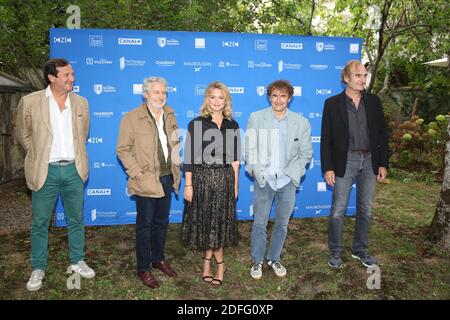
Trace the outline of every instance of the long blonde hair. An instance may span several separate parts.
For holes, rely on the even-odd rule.
[[[221,82],[215,81],[208,85],[205,91],[204,100],[201,106],[200,111],[200,115],[205,118],[211,115],[212,111],[209,105],[208,101],[208,97],[210,93],[213,89],[220,89],[224,93],[225,97],[225,106],[222,111],[223,116],[227,119],[232,119],[232,108],[231,95],[229,90],[227,86]]]

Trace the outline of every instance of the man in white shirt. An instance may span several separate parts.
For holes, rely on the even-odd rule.
[[[151,268],[158,269],[170,277],[177,277],[176,273],[165,259],[164,250],[166,240],[170,209],[172,191],[178,193],[180,177],[179,140],[177,123],[174,110],[166,105],[167,99],[167,83],[164,78],[156,77],[144,78],[142,90],[145,102],[125,115],[121,123],[117,146],[117,154],[126,170],[128,177],[128,193],[135,195],[137,212],[136,225],[136,247],[137,269],[138,276],[144,285],[152,289],[159,287],[159,283],[152,275]]]
[[[86,99],[72,92],[73,84],[75,80],[74,70],[66,59],[51,59],[44,66],[44,79],[48,86],[45,90],[38,91],[23,97],[19,102],[16,121],[16,137],[26,152],[24,168],[27,185],[32,191],[31,264],[33,270],[26,287],[30,291],[40,290],[48,263],[48,229],[57,197],[61,194],[68,225],[69,255],[71,270],[86,278],[91,278],[95,276],[95,272],[84,262],[84,228],[82,220],[83,198],[84,183],[88,176],[88,159],[85,145],[89,130],[89,116],[88,103]]]

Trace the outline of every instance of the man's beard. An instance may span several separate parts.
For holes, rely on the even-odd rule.
[[[158,104],[152,103],[148,101],[147,102],[147,106],[154,109],[158,109],[160,110],[164,107],[165,103],[162,103]]]

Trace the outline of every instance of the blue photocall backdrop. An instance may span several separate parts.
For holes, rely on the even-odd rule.
[[[207,84],[216,80],[224,82],[231,90],[234,115],[242,130],[246,129],[248,118],[251,112],[271,106],[265,93],[267,85],[277,79],[288,79],[296,89],[289,109],[302,115],[310,121],[312,129],[313,156],[298,193],[293,218],[328,216],[331,205],[331,190],[324,182],[320,167],[320,134],[323,105],[325,99],[342,91],[344,87],[340,81],[340,75],[346,61],[361,58],[361,38],[315,37],[261,34],[151,31],[137,30],[81,29],[50,29],[50,54],[52,58],[61,57],[69,60],[76,74],[75,92],[88,99],[91,118],[90,133],[87,145],[90,167],[89,178],[85,186],[83,220],[86,225],[134,224],[136,217],[135,201],[127,192],[127,177],[116,155],[116,145],[120,122],[123,115],[142,103],[142,80],[150,76],[162,76],[168,80],[168,105],[175,109],[183,144],[188,122],[197,116]],[[253,183],[246,174],[242,163],[239,179],[239,198],[237,202],[237,215],[239,220],[253,219],[252,203]],[[178,223],[182,221],[184,203],[182,193],[184,182],[182,178],[179,197],[173,196],[169,222]],[[66,226],[63,207],[59,198],[56,208],[56,226]],[[348,214],[355,214],[355,192],[351,193]]]

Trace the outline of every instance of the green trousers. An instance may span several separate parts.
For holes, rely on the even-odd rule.
[[[32,191],[32,207],[31,248],[31,265],[33,270],[37,269],[46,270],[48,263],[48,230],[51,220],[53,211],[58,195],[61,194],[64,211],[67,221],[70,263],[75,264],[79,261],[84,260],[84,228],[82,220],[83,198],[83,194],[84,184],[77,171],[74,163],[67,166],[58,166],[50,164],[48,170],[48,175],[42,188],[36,192]]]

